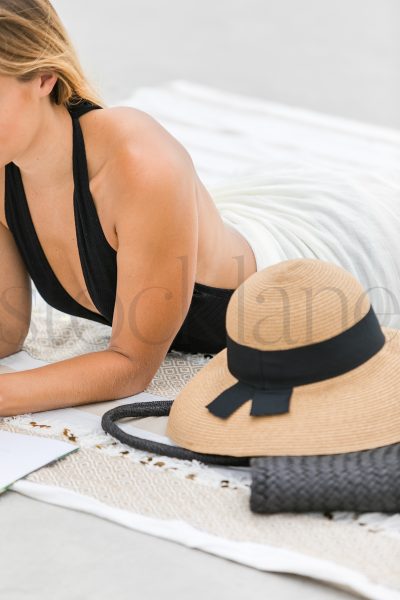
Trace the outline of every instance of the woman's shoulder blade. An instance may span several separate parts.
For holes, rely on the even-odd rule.
[[[97,113],[93,122],[94,127],[102,137],[102,142],[112,155],[117,149],[124,148],[140,151],[141,155],[154,155],[154,150],[157,149],[157,154],[162,155],[164,149],[165,154],[172,153],[187,157],[188,153],[181,143],[152,115],[138,108],[129,106],[113,106],[90,112]]]
[[[161,168],[163,164],[181,164],[183,169],[192,167],[190,155],[178,140],[173,136],[155,119],[149,114],[133,107],[123,106],[114,106],[101,110],[91,111],[91,113],[99,113],[95,121],[85,123],[90,129],[85,136],[90,151],[97,153],[97,160],[92,161],[102,167],[95,170],[94,174],[98,173],[97,182],[108,187],[106,183],[115,186],[115,176],[123,170],[128,170],[132,175],[140,172],[157,171],[157,167]]]

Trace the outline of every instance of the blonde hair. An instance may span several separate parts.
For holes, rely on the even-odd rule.
[[[7,76],[13,76],[20,81],[29,81],[40,72],[54,71],[58,77],[57,81],[50,95],[50,100],[56,104],[72,105],[79,104],[82,100],[86,100],[105,108],[105,103],[84,74],[79,60],[70,38],[55,9],[48,0],[0,0],[0,74]]]

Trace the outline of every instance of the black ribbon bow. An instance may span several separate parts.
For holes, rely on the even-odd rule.
[[[238,381],[225,390],[206,406],[211,413],[220,418],[227,418],[248,400],[252,400],[250,416],[276,415],[288,412],[294,386],[315,382],[340,375],[359,366],[379,351],[385,343],[385,337],[372,306],[366,315],[351,327],[330,339],[312,344],[284,350],[261,350],[240,344],[227,335],[227,365],[230,372]]]
[[[222,418],[227,418],[242,405],[246,402],[251,399],[252,403],[250,414],[252,416],[259,416],[285,413],[289,411],[289,403],[292,392],[292,388],[282,389],[260,389],[243,382],[239,381],[222,392],[214,401],[206,406],[213,414]]]

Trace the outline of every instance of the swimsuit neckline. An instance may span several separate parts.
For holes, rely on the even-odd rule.
[[[74,182],[73,193],[74,222],[81,268],[84,280],[93,304],[98,308],[93,297],[92,282],[83,253],[84,244],[78,242],[82,239],[83,233],[78,223],[77,214],[82,208],[84,194],[91,198],[84,141],[79,119],[79,111],[74,115],[74,107],[68,107],[68,111],[71,117],[72,125],[72,136],[73,140],[72,149],[73,177]],[[29,228],[31,239],[33,238],[37,249],[41,256],[44,265],[54,285],[80,312],[84,312],[87,317],[94,317],[108,323],[103,314],[91,310],[76,301],[62,285],[52,268],[42,247],[33,222],[24,188],[22,177],[19,167],[13,163],[9,163],[12,167],[17,178],[20,190],[20,198],[25,215],[25,222]],[[100,223],[96,208],[93,201],[84,204],[84,209],[89,212],[89,218],[96,222],[99,238],[99,243],[106,243],[110,251],[116,255],[115,249],[108,243]],[[78,145],[81,152],[78,157]]]

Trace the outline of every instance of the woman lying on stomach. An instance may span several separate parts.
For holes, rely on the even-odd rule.
[[[226,347],[225,313],[232,293],[253,273],[282,260],[303,257],[332,261],[353,273],[366,291],[372,290],[372,305],[382,325],[400,327],[400,189],[369,172],[361,175],[309,168],[274,170],[239,179],[210,194],[197,174],[187,149],[148,113],[132,107],[106,107],[86,79],[65,29],[49,0],[0,0],[0,245],[2,272],[0,280],[0,358],[21,350],[31,322],[32,282],[48,304],[65,313],[111,326],[108,348],[21,372],[0,374],[0,417],[123,398],[146,390],[169,350],[216,353]]]
[[[217,352],[225,346],[225,310],[232,292],[257,268],[249,242],[236,230],[225,223],[196,173],[189,152],[150,115],[132,107],[106,107],[86,81],[70,41],[57,13],[47,0],[0,0],[0,247],[2,262],[0,317],[0,357],[20,351],[28,332],[31,318],[32,278],[40,294],[50,305],[66,313],[111,325],[109,348],[26,371],[0,376],[0,415],[12,415],[125,397],[145,390],[170,349],[192,352]]]

